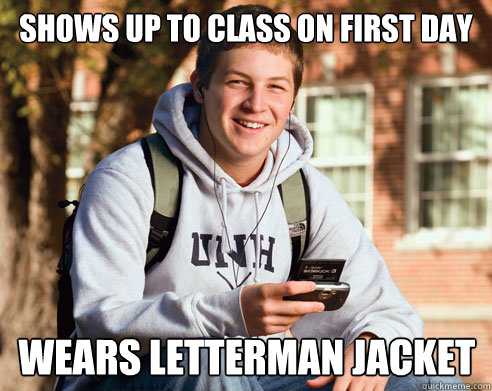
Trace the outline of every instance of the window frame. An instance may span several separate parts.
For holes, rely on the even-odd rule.
[[[97,101],[92,100],[90,101],[72,101],[70,104],[70,116],[76,115],[78,114],[93,113],[95,114],[97,107]],[[69,163],[69,159],[67,159],[67,164],[66,173],[67,179],[80,179],[84,177],[86,173],[83,168],[79,167],[70,167],[68,163]],[[69,152],[71,151],[67,150],[67,157],[69,158]]]
[[[359,81],[349,81],[339,80],[336,82],[323,84],[317,83],[309,84],[305,84],[300,88],[296,99],[295,110],[295,114],[309,129],[309,124],[307,120],[307,106],[309,97],[317,97],[325,95],[339,96],[345,93],[364,93],[366,97],[366,109],[365,134],[367,145],[367,155],[363,156],[357,156],[336,158],[320,157],[311,157],[310,162],[315,168],[323,168],[328,167],[333,168],[365,166],[366,170],[365,187],[365,206],[364,210],[365,228],[368,235],[372,237],[373,223],[373,193],[374,171],[374,150],[373,145],[374,135],[373,118],[374,88],[371,82],[365,80]]]
[[[71,161],[71,147],[69,139],[71,137],[71,122],[69,124],[67,131],[67,164],[65,172],[66,178],[67,180],[65,192],[67,199],[77,199],[80,194],[80,189],[82,185],[82,179],[85,177],[86,173],[83,167],[74,167],[70,165]],[[80,114],[91,113],[95,114],[96,112],[98,102],[95,100],[86,100],[82,101],[72,101],[70,104],[70,121],[72,121],[72,116]],[[67,211],[70,214],[73,210],[72,205]]]
[[[432,228],[420,226],[420,169],[421,163],[447,161],[451,158],[453,162],[467,161],[472,162],[484,157],[488,158],[488,172],[487,205],[492,205],[492,125],[488,137],[488,152],[481,154],[472,151],[436,152],[429,156],[421,151],[422,143],[421,127],[422,123],[423,89],[429,87],[444,87],[457,88],[461,86],[487,84],[492,98],[492,72],[477,72],[467,74],[448,76],[421,76],[411,79],[408,83],[407,94],[405,150],[406,154],[405,171],[405,235],[397,244],[397,248],[404,250],[427,249],[492,249],[492,208],[488,206],[486,226],[481,228],[469,227],[436,227]]]

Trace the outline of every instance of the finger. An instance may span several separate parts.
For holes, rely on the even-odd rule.
[[[333,386],[332,391],[347,391],[351,381],[351,376],[347,376],[343,375],[345,376],[340,376],[335,378],[335,381]]]
[[[264,327],[265,332],[262,334],[260,335],[270,335],[274,334],[281,333],[285,332],[290,327],[286,326],[268,325]]]
[[[352,378],[348,387],[348,391],[372,391],[374,386],[373,382],[374,384],[373,378],[364,376],[360,376],[362,377],[354,377]]]
[[[334,380],[334,375],[329,375],[331,376],[319,376],[315,379],[307,380],[307,384],[309,388],[311,388],[318,389],[323,387]]]
[[[298,321],[304,316],[300,315],[290,316],[280,315],[271,315],[264,318],[265,323],[276,326],[289,327],[291,326]]]
[[[287,282],[268,284],[265,288],[270,296],[271,297],[277,297],[281,298],[287,296],[298,294],[311,292],[316,289],[316,284],[311,281],[287,281]]]
[[[384,391],[385,388],[389,379],[389,376],[378,376],[376,380],[376,384],[374,386],[373,390],[376,391]]]
[[[296,316],[296,315],[301,316],[311,313],[321,312],[325,309],[324,304],[316,301],[286,301],[282,300],[275,303],[274,308],[272,308],[272,313],[279,315]]]

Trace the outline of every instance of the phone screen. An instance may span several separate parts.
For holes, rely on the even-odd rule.
[[[321,282],[338,282],[346,260],[340,259],[301,259],[298,263],[291,276],[290,280],[297,280]]]

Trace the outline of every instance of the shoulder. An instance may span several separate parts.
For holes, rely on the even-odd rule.
[[[316,168],[309,164],[305,164],[302,169],[308,185],[311,205],[311,220],[314,226],[319,225],[332,225],[345,226],[352,230],[355,226],[359,227],[360,223],[347,202],[335,185],[332,180]]]
[[[333,182],[324,174],[310,164],[303,165],[303,172],[309,187],[310,199],[310,243],[309,248],[310,252],[305,254],[313,257],[338,258],[348,259],[356,250],[365,233],[362,225],[353,212],[351,208]]]
[[[307,163],[302,167],[302,171],[306,180],[311,198],[311,201],[317,203],[321,200],[325,203],[336,200],[340,201],[340,198],[344,199],[343,198],[336,187],[332,180],[329,178],[318,169],[308,163]]]
[[[96,175],[99,173],[106,171],[116,171],[126,176],[143,189],[148,189],[151,184],[150,174],[146,162],[140,140],[139,140],[120,149],[114,152],[98,163],[91,175]]]
[[[101,161],[97,165],[87,180],[87,187],[95,188],[99,191],[103,191],[107,195],[127,189],[145,199],[147,203],[153,203],[153,194],[151,178],[145,159],[142,147],[139,140],[114,152]]]

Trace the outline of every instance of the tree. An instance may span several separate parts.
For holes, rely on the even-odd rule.
[[[2,288],[0,295],[0,376],[3,388],[22,389],[51,388],[53,379],[44,377],[20,377],[16,338],[44,338],[56,336],[56,265],[61,249],[61,232],[66,212],[57,207],[57,202],[65,198],[67,153],[67,131],[70,115],[70,104],[74,62],[77,55],[94,56],[94,51],[83,50],[88,44],[78,46],[74,43],[24,44],[18,40],[18,23],[20,15],[27,13],[76,13],[80,7],[80,0],[48,1],[41,7],[38,2],[17,2],[13,0],[0,0],[0,243],[0,281]],[[177,44],[170,44],[167,25],[163,22],[163,28],[153,44],[130,44],[122,39],[107,50],[99,51],[92,61],[102,61],[107,64],[102,81],[103,87],[97,114],[96,125],[89,161],[94,162],[125,143],[127,135],[134,129],[148,130],[150,124],[152,107],[174,72],[193,45],[182,41]],[[207,14],[218,9],[223,1],[207,3],[192,1],[185,5],[181,2],[129,0],[118,13],[146,12],[159,13],[165,22],[165,13],[198,13],[205,21]]]
[[[107,66],[102,77],[102,90],[96,115],[96,121],[90,145],[87,152],[85,164],[85,172],[90,173],[97,162],[112,152],[128,143],[130,134],[144,134],[149,130],[153,109],[159,96],[165,89],[175,71],[181,64],[195,44],[186,42],[182,38],[176,43],[170,42],[170,33],[165,19],[163,16],[163,28],[154,37],[153,44],[132,44],[123,39],[114,45],[107,56]],[[191,13],[198,14],[203,25],[210,13],[217,11],[222,7],[224,0],[218,0],[207,2],[202,2],[198,0],[192,0],[176,5],[169,1],[152,0],[145,3],[145,9],[150,12],[160,9],[159,14],[176,13],[184,15]],[[141,0],[129,1],[126,13],[142,12]],[[124,25],[120,30],[124,32]]]
[[[53,264],[60,251],[60,227],[64,218],[64,212],[56,207],[56,201],[63,198],[65,190],[66,135],[69,113],[70,95],[75,48],[74,44],[23,44],[17,40],[17,23],[20,15],[27,12],[61,12],[65,10],[79,10],[79,0],[69,0],[48,4],[46,8],[36,9],[29,5],[6,0],[0,3],[1,24],[0,65],[0,168],[0,234],[2,245],[0,252],[2,287],[0,302],[0,326],[2,349],[0,357],[3,385],[12,387],[21,385],[34,386],[39,383],[39,379],[29,378],[19,380],[16,341],[17,337],[46,337],[54,335],[55,326],[53,319],[55,308],[53,304],[54,270]]]

